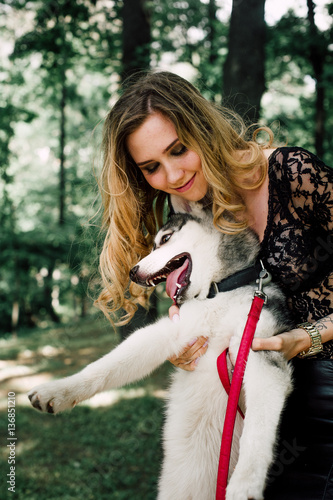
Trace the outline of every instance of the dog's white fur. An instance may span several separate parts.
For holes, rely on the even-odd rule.
[[[67,409],[101,391],[122,386],[146,376],[170,357],[181,352],[192,339],[203,334],[209,338],[209,347],[193,373],[178,369],[174,373],[168,398],[166,423],[164,430],[164,460],[159,485],[158,500],[214,500],[215,494],[219,454],[227,396],[220,382],[216,367],[216,358],[228,345],[233,360],[236,355],[252,300],[253,287],[249,285],[232,291],[220,293],[214,298],[206,299],[211,282],[220,280],[233,271],[233,266],[244,267],[254,261],[258,249],[256,241],[250,232],[243,233],[244,241],[234,236],[228,237],[213,228],[211,220],[193,203],[189,209],[203,220],[188,220],[180,230],[176,227],[169,241],[162,245],[163,228],[157,236],[155,250],[139,263],[139,273],[149,275],[157,272],[173,257],[184,250],[191,254],[193,266],[185,303],[181,306],[179,323],[174,323],[167,317],[136,331],[106,356],[89,365],[78,374],[36,387],[28,393],[32,404],[39,409],[56,413]],[[246,411],[245,424],[237,415],[230,469],[232,473],[227,490],[227,500],[262,499],[268,468],[271,463],[281,412],[291,388],[291,371],[283,355],[276,352],[250,352],[244,379],[244,390]],[[264,307],[255,336],[268,337],[287,328],[285,320],[276,312],[278,308]],[[270,304],[281,303],[281,294],[273,284],[267,287]],[[242,249],[237,248],[236,242],[241,242]]]

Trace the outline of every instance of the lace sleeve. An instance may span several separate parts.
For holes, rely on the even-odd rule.
[[[278,148],[270,159],[269,168],[269,213],[267,226],[261,248],[261,254],[276,282],[280,285],[286,296],[290,310],[296,324],[305,321],[315,321],[333,313],[333,170],[311,153],[301,148]],[[333,358],[333,342],[327,342],[324,347],[325,351],[321,357]]]
[[[304,150],[298,150],[298,153],[293,155],[289,162],[289,178],[291,190],[291,197],[296,211],[301,220],[307,225],[319,224],[324,230],[330,233],[333,229],[333,170],[312,154]]]

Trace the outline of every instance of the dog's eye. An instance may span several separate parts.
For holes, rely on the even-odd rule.
[[[160,245],[162,245],[166,243],[171,237],[173,233],[167,233],[169,234],[164,234],[161,239],[160,241]]]

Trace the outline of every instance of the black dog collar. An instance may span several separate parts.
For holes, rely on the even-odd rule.
[[[237,272],[234,274],[224,279],[219,282],[213,282],[210,287],[208,297],[206,298],[213,298],[220,292],[225,292],[230,291],[249,284],[258,280],[260,272],[263,268],[263,267],[260,261],[257,261],[254,265]]]

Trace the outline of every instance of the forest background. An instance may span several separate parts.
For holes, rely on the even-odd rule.
[[[156,498],[156,487],[162,455],[160,437],[170,363],[166,363],[149,378],[127,388],[98,395],[69,413],[57,416],[41,415],[30,407],[26,394],[33,386],[56,377],[70,375],[108,351],[136,325],[145,320],[142,310],[132,324],[115,332],[92,304],[99,290],[98,257],[103,236],[100,232],[100,202],[97,180],[101,165],[100,144],[104,117],[119,95],[121,84],[126,77],[148,68],[171,70],[192,81],[207,98],[234,108],[247,120],[271,126],[276,134],[277,143],[302,146],[316,153],[329,165],[333,165],[333,1],[322,0],[7,0],[0,2],[0,437],[0,497],[21,500],[53,499],[148,500]],[[158,287],[153,297],[150,319],[168,308],[163,287]],[[15,422],[15,463],[9,466],[9,418]]]

